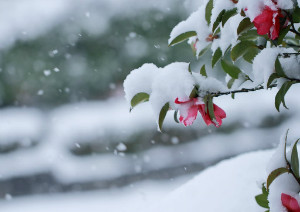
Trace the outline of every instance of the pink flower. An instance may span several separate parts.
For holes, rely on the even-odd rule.
[[[209,112],[206,113],[205,109],[205,105],[202,101],[197,98],[193,98],[186,101],[179,101],[176,97],[175,103],[180,105],[180,110],[179,108],[180,116],[179,121],[185,125],[186,126],[193,124],[194,120],[197,118],[198,110],[202,116],[203,119],[207,125],[211,125],[212,124],[216,127],[220,127],[222,124],[222,119],[226,118],[226,113],[221,108],[214,104],[213,103],[214,112],[216,120],[211,120],[210,115],[209,117]]]
[[[281,200],[282,204],[288,211],[289,212],[300,212],[300,209],[299,204],[297,200],[291,196],[284,193],[282,193],[281,196]]]
[[[272,10],[270,7],[266,6],[265,7],[261,14],[256,17],[255,18],[253,21],[254,24],[257,29],[257,33],[260,35],[263,35],[268,34],[269,38],[273,40],[274,40],[277,38],[278,38],[280,31],[280,18],[284,17],[283,16],[281,13],[281,10],[276,8],[275,10]]]

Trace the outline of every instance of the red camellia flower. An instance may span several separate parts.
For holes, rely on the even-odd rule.
[[[282,193],[281,196],[282,205],[289,211],[287,212],[300,212],[300,209],[299,204],[297,200],[291,196],[284,193]]]
[[[274,10],[267,6],[265,6],[265,7],[261,14],[256,17],[255,18],[253,21],[254,24],[257,29],[257,33],[260,35],[263,35],[268,34],[269,38],[273,40],[274,40],[277,38],[278,38],[280,31],[280,18],[284,17],[283,16],[280,9],[277,9],[277,8]]]
[[[222,124],[222,119],[226,118],[226,113],[221,108],[214,104],[213,103],[214,112],[216,120],[215,121],[211,120],[211,119],[208,112],[206,113],[205,109],[205,105],[202,101],[197,98],[193,98],[186,101],[179,101],[177,97],[174,103],[181,105],[180,110],[179,108],[180,116],[179,121],[185,125],[186,126],[188,126],[192,124],[196,118],[199,111],[202,116],[203,119],[207,125],[211,125],[212,124],[216,127],[220,127]]]

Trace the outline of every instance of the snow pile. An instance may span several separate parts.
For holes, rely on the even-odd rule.
[[[279,54],[290,53],[296,53],[295,50],[294,50],[290,48],[286,49],[286,48],[275,47],[273,48],[266,48],[264,49],[254,58],[253,65],[254,80],[256,84],[259,84],[264,83],[265,88],[266,86],[269,78],[272,73],[275,73],[275,61]],[[300,79],[300,72],[299,74],[300,66],[299,56],[293,56],[293,55],[287,58],[282,58],[282,56],[279,60],[282,66],[283,70],[288,77],[292,79]]]
[[[292,174],[288,173],[283,173],[275,179],[273,183],[270,185],[268,198],[269,202],[270,211],[275,212],[280,212],[285,211],[285,209],[282,204],[281,197],[281,193],[287,194],[292,196],[299,201],[300,201],[299,193],[300,187],[299,183],[296,180]],[[291,149],[286,155],[286,149],[285,136],[282,136],[280,143],[276,151],[272,156],[271,159],[268,164],[267,169],[267,173],[269,174],[273,171],[279,168],[287,167],[286,163],[285,154],[290,163],[291,163]],[[292,148],[295,145],[291,145]]]
[[[27,109],[12,108],[8,109],[0,110],[0,120],[1,118],[0,125],[0,144],[5,146],[14,143],[19,143],[26,146],[31,144],[31,142],[36,142],[41,139],[46,126],[44,125],[45,121],[44,117],[40,111],[36,109]]]
[[[160,111],[164,105],[169,102],[172,109],[176,107],[174,102],[176,98],[182,99],[184,100],[188,99],[195,85],[195,81],[191,73],[189,73],[188,68],[189,64],[185,63],[173,63],[161,69],[159,73],[156,77],[152,85],[152,92],[150,95],[150,102],[152,106],[154,113],[155,117],[159,116]]]
[[[151,93],[152,89],[152,85],[156,72],[159,71],[157,67],[153,64],[144,64],[144,65],[137,69],[133,70],[131,75],[128,75],[124,82],[125,92],[125,97],[128,102],[130,102],[133,97],[138,93],[143,93],[143,92],[148,94]]]
[[[260,192],[260,188],[257,185],[257,181],[261,179],[265,179],[266,175],[265,168],[273,152],[274,151],[257,151],[259,152],[248,153],[229,160],[225,160],[214,166],[207,169],[201,173],[192,180],[176,190],[159,203],[143,211],[148,212],[156,211],[175,212],[180,212],[184,211],[193,212],[204,211],[211,212],[220,211],[224,212],[241,211],[247,212],[260,211],[266,211],[256,204],[254,197]]]

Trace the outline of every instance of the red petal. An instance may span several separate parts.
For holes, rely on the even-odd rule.
[[[254,24],[257,29],[257,33],[260,35],[264,35],[269,33],[271,28],[273,24],[273,14],[278,11],[275,11],[271,10],[271,8],[267,6],[266,6],[260,15],[257,16],[253,21]]]
[[[224,110],[219,107],[215,104],[212,106],[214,106],[214,110],[215,116],[217,116],[221,118],[222,119],[226,118],[226,114]]]
[[[300,212],[300,209],[299,204],[297,200],[291,196],[284,193],[282,193],[281,196],[282,205],[289,211],[287,212]]]
[[[203,119],[207,126],[208,125],[214,124],[211,119],[210,120],[209,113],[208,115],[205,111],[205,104],[200,104],[199,106],[198,104],[198,109],[201,114]]]
[[[225,118],[226,118],[226,114],[223,109],[214,104],[213,103],[215,118],[217,123],[213,122],[210,117],[208,113],[205,112],[205,104],[200,104],[199,106],[198,104],[198,109],[201,114],[203,119],[207,125],[211,125],[212,124],[216,127],[218,128],[219,127],[222,125],[222,119]]]
[[[192,105],[188,110],[188,114],[187,117],[180,116],[180,119],[179,119],[181,123],[182,123],[186,126],[188,126],[192,125],[197,116],[198,111],[198,107],[196,105]]]
[[[174,104],[181,104],[188,103],[192,101],[194,100],[192,99],[190,99],[186,101],[179,101],[179,100],[177,97],[174,102],[176,103]]]
[[[270,39],[274,40],[278,38],[280,31],[280,17],[282,17],[282,15],[281,14],[277,14],[275,18],[274,17],[275,21],[275,24],[273,28],[270,33]]]

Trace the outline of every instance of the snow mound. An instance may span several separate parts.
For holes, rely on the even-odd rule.
[[[200,212],[198,211],[213,212],[219,211],[226,212],[240,211],[247,212],[256,212],[265,211],[265,209],[258,206],[255,200],[255,196],[261,192],[261,191],[258,185],[261,179],[266,179],[266,167],[274,151],[270,150],[266,151],[260,151],[244,154],[228,160],[223,161],[216,165],[205,170],[189,182],[176,190],[156,205],[146,210],[148,212],[153,211],[176,212]]]

